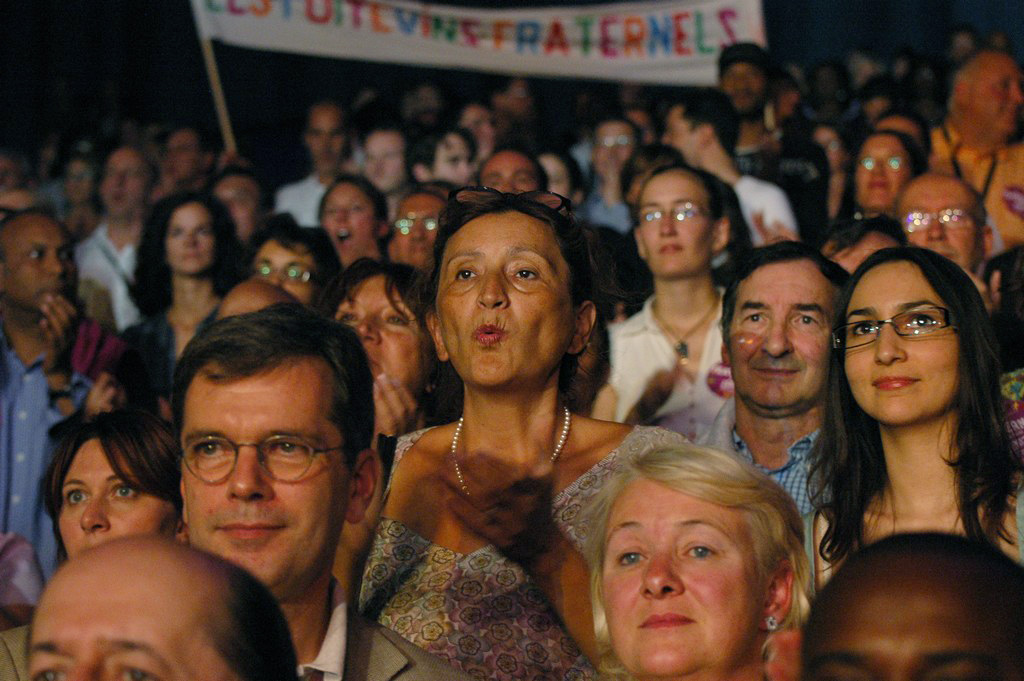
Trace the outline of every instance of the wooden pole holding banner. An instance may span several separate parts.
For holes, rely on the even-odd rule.
[[[211,40],[207,37],[200,37],[202,52],[207,73],[213,96],[218,123],[226,152],[230,155],[235,155],[237,151],[237,146],[227,108],[226,101],[217,66]]]

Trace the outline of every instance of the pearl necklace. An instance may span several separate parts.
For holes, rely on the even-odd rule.
[[[456,453],[464,421],[464,416],[460,416],[450,447],[450,452],[458,482],[463,492],[468,494],[468,488],[466,484],[457,459]],[[558,441],[549,460],[553,462],[557,459],[563,449],[568,437],[571,421],[571,414],[568,407],[563,407],[564,411],[564,423]]]

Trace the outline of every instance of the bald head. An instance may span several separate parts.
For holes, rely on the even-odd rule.
[[[46,587],[33,619],[29,644],[29,669],[34,678],[45,672],[63,673],[67,678],[100,679],[111,668],[135,668],[167,681],[211,680],[218,681],[262,681],[294,675],[295,661],[286,624],[271,594],[243,570],[207,554],[160,538],[145,536],[114,540],[87,551],[65,564]]]
[[[1015,135],[1019,115],[1024,104],[1023,79],[1022,69],[1009,54],[993,50],[981,50],[965,62],[954,76],[949,108],[951,120],[969,145],[1004,145]]]
[[[909,678],[975,678],[1017,680],[1024,678],[1024,569],[996,550],[949,534],[897,535],[872,545],[851,557],[818,596],[805,629],[803,645],[803,680],[808,681],[829,678],[863,677],[881,681]]]
[[[278,303],[289,303],[300,304],[296,298],[283,289],[268,282],[255,278],[251,278],[239,283],[228,292],[222,301],[217,315],[218,319],[234,316],[257,311]]]

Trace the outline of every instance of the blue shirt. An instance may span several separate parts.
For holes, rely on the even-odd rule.
[[[0,455],[0,531],[20,534],[34,546],[45,574],[49,576],[56,567],[56,542],[51,521],[45,510],[41,483],[55,444],[49,436],[49,428],[66,418],[51,402],[41,356],[26,368],[1,332],[0,334]],[[83,404],[91,383],[86,377],[73,372],[71,379],[72,400],[76,408]]]
[[[778,468],[770,469],[755,462],[752,454],[744,441],[736,432],[734,427],[732,433],[734,449],[740,457],[769,476],[791,495],[802,515],[814,510],[808,489],[809,455],[818,436],[818,429],[801,438],[787,448],[788,458],[786,463]]]

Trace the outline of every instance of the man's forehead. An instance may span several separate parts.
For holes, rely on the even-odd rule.
[[[39,245],[45,245],[59,248],[70,245],[70,239],[66,232],[59,222],[47,216],[39,214],[32,214],[13,218],[4,227],[0,234],[0,240],[6,249],[14,245],[24,246],[24,250],[29,250]]]
[[[753,300],[764,300],[768,298],[792,304],[830,304],[836,288],[821,272],[815,263],[807,258],[763,264],[740,282],[737,292],[737,305]]]
[[[920,209],[933,210],[943,210],[949,208],[959,208],[968,212],[975,208],[975,199],[970,190],[958,179],[951,177],[934,176],[930,177],[919,178],[907,187],[900,202],[903,212]]]

